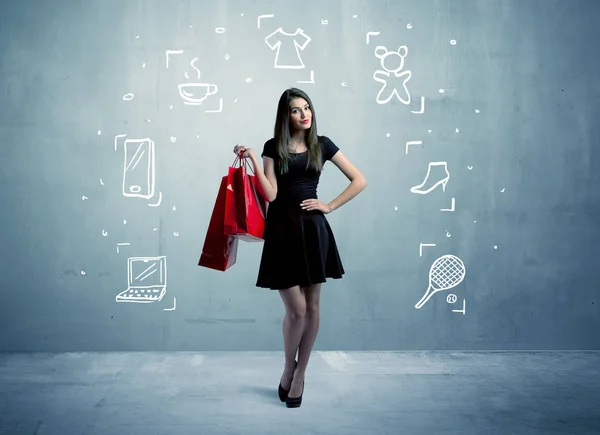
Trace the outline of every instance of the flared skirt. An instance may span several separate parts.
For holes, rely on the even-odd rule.
[[[286,289],[297,285],[304,287],[314,284],[326,282],[326,278],[339,279],[345,274],[333,232],[324,214],[319,210],[309,211],[281,212],[274,210],[269,210],[265,225],[264,241],[256,286],[273,290]]]

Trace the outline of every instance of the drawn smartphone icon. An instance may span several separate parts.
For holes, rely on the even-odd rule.
[[[127,139],[124,143],[124,159],[123,182],[123,195],[127,197],[135,197],[148,199],[154,196],[155,178],[155,145],[153,141],[148,138],[142,139]]]

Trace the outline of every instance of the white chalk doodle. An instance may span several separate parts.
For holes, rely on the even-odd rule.
[[[388,133],[390,132],[386,133],[386,137],[390,138],[388,137],[390,137],[390,133]]]
[[[173,307],[171,308],[166,308],[162,310],[164,311],[175,311],[176,309],[176,299],[174,296],[173,301]]]
[[[423,255],[423,248],[426,247],[434,247],[437,245],[433,243],[426,244],[428,243],[420,243],[419,250],[419,256],[422,257]]]
[[[454,46],[455,45],[457,44],[457,41],[453,39],[451,41],[450,39],[450,44]]]
[[[167,70],[169,68],[170,56],[172,55],[176,55],[183,54],[183,50],[166,50],[165,54],[166,58],[166,66]]]
[[[499,191],[502,193],[506,192],[505,191],[505,188],[504,188]]]
[[[86,275],[86,272],[82,270],[80,273],[82,275]]]
[[[322,19],[321,22],[321,24],[326,25],[328,24],[328,20],[326,19]]]
[[[249,77],[245,79],[246,84],[247,83],[251,83],[252,82],[252,78]]]
[[[442,190],[445,191],[445,188],[450,176],[447,167],[447,162],[429,162],[427,172],[424,180],[421,184],[410,187],[410,192],[418,194],[428,194],[440,185],[442,186]]]
[[[315,83],[314,76],[314,70],[311,70],[310,73],[310,79],[308,80],[302,80],[296,82],[298,83],[302,83],[313,84]]]
[[[408,23],[406,27],[408,28],[406,29],[412,29],[413,25],[412,27],[412,23]]]
[[[473,168],[473,166],[467,166],[468,171],[469,170],[472,170]]]
[[[225,32],[225,28],[223,27],[218,27],[216,28],[215,29],[215,33],[221,34]]]
[[[421,141],[407,141],[405,145],[405,153],[408,154],[409,148],[411,146],[418,145],[422,145],[423,142]]]
[[[397,211],[398,210],[398,206],[394,206],[394,210]]]
[[[462,260],[456,256],[448,254],[438,258],[433,262],[429,272],[429,285],[424,295],[414,307],[420,309],[435,293],[453,288],[460,284],[463,281],[466,274],[466,269]]]
[[[173,206],[172,210],[175,211],[176,211],[176,206]]]
[[[450,232],[446,230],[446,237],[449,238],[451,237],[451,233]]]
[[[493,249],[497,250],[499,248],[497,247],[499,246],[495,245],[494,244]]]
[[[459,129],[457,127],[455,130],[456,133],[459,133]]]
[[[130,246],[130,243],[128,242],[124,242],[122,243],[117,243],[117,245],[116,249],[117,253],[120,253],[120,247],[123,246]]]
[[[104,228],[102,231],[102,236],[106,237],[108,234],[108,233]]]
[[[345,82],[341,82],[341,86],[344,87],[348,86],[347,85],[347,83]]]
[[[146,67],[146,63],[143,63],[142,66],[142,68],[145,68]]]
[[[132,93],[128,93],[123,96],[123,100],[125,101],[129,101],[133,99],[134,98],[134,94]]]
[[[151,204],[149,202],[148,206],[153,207],[157,207],[161,204],[162,200],[162,191],[160,191],[158,197],[157,201],[156,202]]]
[[[98,130],[97,133],[98,137],[99,136],[102,134],[101,130]]]
[[[207,110],[205,110],[205,113],[219,113],[223,111],[223,98],[220,98],[219,100],[219,104],[217,109]]]
[[[177,236],[178,238],[179,234],[178,232],[174,232],[173,234],[176,238]]]
[[[126,139],[123,144],[124,152],[122,194],[127,197],[132,197],[148,199],[154,196],[155,180],[155,143],[149,138],[144,138],[140,139]],[[117,135],[115,138],[115,150],[120,140],[128,135]]]
[[[422,96],[421,95],[420,102],[420,109],[417,111],[411,111],[411,113],[416,114],[423,114],[425,111],[425,98]]]
[[[449,208],[440,209],[440,211],[447,212],[454,212],[455,210],[455,199],[456,198],[452,197],[451,202],[451,207]]]
[[[257,28],[261,29],[260,28],[261,24],[261,20],[263,19],[270,18],[274,18],[274,14],[266,14],[258,16],[257,21]]]
[[[298,28],[292,33],[287,33],[280,27],[265,38],[265,42],[271,50],[276,51],[274,66],[277,69],[303,69],[305,66],[300,55],[300,51],[305,49],[307,45],[311,42],[311,38],[305,34],[303,29]]]
[[[462,313],[464,316],[466,313],[466,308],[465,310],[466,304],[466,302],[464,298],[463,299],[462,310],[454,309],[451,311],[457,313]]]
[[[84,201],[88,199],[88,197],[86,196],[82,196],[82,200]]]
[[[408,46],[400,46],[397,51],[390,51],[384,46],[377,46],[375,49],[375,56],[380,60],[380,64],[383,69],[376,70],[373,75],[373,79],[377,82],[382,84],[375,101],[379,104],[385,104],[392,100],[394,96],[401,102],[406,105],[410,104],[411,99],[407,84],[410,79],[412,74],[410,70],[403,70],[405,59],[408,53]],[[402,87],[402,91],[398,92],[398,87]],[[392,83],[387,83],[389,79]]]
[[[452,304],[456,303],[457,299],[457,296],[454,294],[449,294],[446,299],[446,301],[448,304]]]
[[[120,143],[122,138],[127,137],[127,134],[119,134],[115,136],[114,141],[114,150],[116,151],[118,147],[119,143]]]
[[[373,36],[377,36],[381,33],[378,31],[370,31],[366,33],[366,44],[368,45],[370,42],[370,37]]]
[[[229,53],[226,53],[225,55],[225,59],[228,60],[230,59],[230,57]]]
[[[124,225],[128,223],[127,222],[124,218],[123,223]]]
[[[204,83],[200,82],[201,73],[195,64],[198,60],[197,57],[190,61],[190,65],[196,72],[196,82],[191,82],[183,83],[178,85],[179,92],[184,104],[198,106],[202,104],[206,98],[218,92],[218,85],[211,83]],[[185,77],[189,78],[186,71]]]
[[[475,113],[478,113],[476,114],[480,113],[480,110],[479,109],[475,109]]]
[[[173,136],[171,136],[170,139],[171,142],[174,143],[176,142],[177,138]]]
[[[127,259],[127,289],[123,291],[116,296],[116,302],[150,303],[160,301],[166,293],[167,285],[167,273],[166,256],[159,256],[157,257],[132,257]]]

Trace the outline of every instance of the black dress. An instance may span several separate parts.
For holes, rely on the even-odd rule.
[[[256,286],[273,290],[286,289],[298,285],[304,287],[313,284],[326,282],[326,278],[340,279],[345,274],[332,230],[324,214],[318,210],[306,211],[301,208],[300,203],[306,199],[317,198],[317,189],[320,173],[311,167],[306,169],[308,155],[307,151],[295,154],[285,174],[280,174],[278,170],[278,159],[274,138],[265,143],[262,155],[275,159],[275,171],[277,179],[278,191],[276,199],[269,204],[265,223],[264,242]],[[331,159],[339,149],[328,137],[318,136],[324,163]]]

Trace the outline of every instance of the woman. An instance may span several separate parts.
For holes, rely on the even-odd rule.
[[[239,145],[234,146],[234,153],[250,159],[259,182],[259,191],[269,203],[265,225],[263,249],[256,286],[278,290],[285,306],[286,313],[283,322],[285,364],[278,389],[280,400],[285,401],[287,407],[299,407],[302,401],[305,373],[319,327],[319,306],[321,285],[327,278],[340,279],[344,273],[334,237],[325,215],[337,209],[361,192],[366,186],[366,180],[359,170],[347,159],[333,142],[325,136],[317,136],[317,126],[314,108],[307,94],[297,88],[289,88],[281,95],[278,106],[273,138],[267,141],[262,152],[264,171],[260,170],[257,158],[252,149]],[[350,181],[349,186],[336,198],[327,204],[317,199],[317,188],[323,165],[327,160],[333,162]]]

